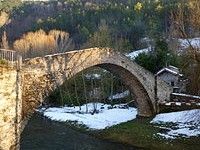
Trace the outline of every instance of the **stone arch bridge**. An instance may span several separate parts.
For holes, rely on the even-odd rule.
[[[110,49],[106,49],[92,48],[93,49],[88,49],[58,54],[50,55],[43,57],[38,57],[30,59],[26,59],[23,63],[21,71],[22,71],[23,79],[22,84],[23,88],[22,93],[22,100],[23,116],[25,117],[35,109],[35,107],[42,103],[44,99],[58,87],[62,85],[64,81],[74,76],[78,73],[84,70],[93,66],[97,66],[107,70],[111,72],[120,77],[123,81],[129,88],[131,92],[134,96],[138,105],[138,115],[148,117],[154,115],[156,112],[156,99],[159,101],[169,100],[172,88],[163,82],[157,79],[157,87],[156,84],[154,75],[149,72],[140,66],[133,62],[123,55],[119,53],[114,52]]]
[[[66,80],[72,77],[83,70],[93,66],[97,66],[105,69],[120,77],[134,96],[138,106],[138,116],[147,117],[153,116],[159,112],[159,107],[157,103],[170,100],[170,95],[174,89],[159,79],[155,79],[154,75],[135,63],[125,56],[108,48],[90,48],[92,49],[87,49],[62,53],[29,59],[24,60],[22,64],[18,63],[17,68],[13,67],[0,67],[0,81],[1,79],[0,97],[0,149],[6,150],[9,149],[16,149],[19,144],[19,137],[28,116],[34,112],[38,105],[40,105],[46,97],[50,94]]]

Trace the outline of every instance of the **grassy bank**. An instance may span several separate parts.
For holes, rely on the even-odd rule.
[[[149,123],[151,119],[137,119],[135,120],[120,124],[104,130],[92,132],[91,134],[93,135],[104,139],[122,143],[139,147],[146,149],[155,150],[198,150],[200,146],[200,140],[198,137],[186,138],[173,139],[173,140],[169,139],[165,139],[156,135],[154,135],[162,130],[157,127],[156,127]]]
[[[160,125],[150,124],[150,121],[154,118],[138,118],[131,121],[119,124],[103,130],[91,130],[85,125],[79,123],[75,121],[67,121],[65,122],[66,128],[71,128],[74,130],[91,135],[92,136],[108,141],[119,143],[130,146],[137,147],[147,150],[199,150],[200,144],[200,137],[193,137],[187,138],[179,136],[175,139],[167,139],[158,135],[157,133],[161,133],[165,134],[170,129],[177,129],[177,127],[175,123],[168,123]]]

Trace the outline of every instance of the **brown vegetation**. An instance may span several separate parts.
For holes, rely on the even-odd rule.
[[[6,12],[0,12],[0,27],[1,27],[8,22],[9,16]]]
[[[43,56],[47,54],[57,53],[62,52],[64,52],[72,48],[72,41],[69,37],[69,34],[65,32],[57,30],[52,30],[48,33],[47,33],[42,30],[41,30],[34,32],[30,32],[24,35],[23,36],[21,39],[15,41],[13,46],[15,50],[23,55],[23,57],[30,57],[28,58],[39,56]]]

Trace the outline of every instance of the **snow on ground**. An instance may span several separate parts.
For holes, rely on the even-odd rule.
[[[185,49],[189,47],[190,46],[190,42],[192,46],[198,48],[200,48],[200,38],[192,38],[190,39],[179,39],[180,45],[182,49]]]
[[[182,93],[172,93],[172,95],[179,96],[181,96],[193,98],[200,99],[200,96],[191,95]]]
[[[169,130],[165,133],[158,133],[158,135],[159,135],[166,138],[172,138],[170,139],[176,138],[181,136],[183,137],[200,136],[200,110],[189,110],[191,111],[186,111],[167,113],[159,114],[150,122],[154,124],[159,124],[159,126],[166,126],[168,127],[163,128]],[[170,123],[170,127],[169,125]]]
[[[131,53],[125,55],[128,57],[132,59],[135,59],[139,54],[143,53],[147,53],[151,51],[151,47],[150,47],[143,49],[131,52]]]
[[[155,74],[158,75],[165,71],[169,72],[175,75],[183,76],[183,74],[180,74],[179,71],[176,71],[166,67],[162,69]]]
[[[90,80],[88,79],[101,79],[101,75],[99,74],[87,74],[85,75],[86,79]]]
[[[190,44],[195,48],[200,48],[200,37],[196,37],[198,38],[184,39],[178,39],[178,41],[180,45],[180,50],[182,50],[187,49],[190,45]],[[147,53],[151,51],[152,49],[151,45],[150,47],[143,49],[134,51],[130,53],[126,54],[126,56],[132,59],[135,59],[139,54],[143,53]]]
[[[115,105],[114,108],[110,109],[111,105],[100,103],[94,103],[96,104],[95,106],[99,112],[92,115],[91,113],[85,113],[86,111],[86,105],[81,106],[81,110],[79,110],[79,106],[71,107],[63,107],[57,108],[59,107],[54,107],[46,109],[47,110],[42,109],[39,111],[42,111],[44,115],[52,120],[63,122],[68,121],[77,121],[79,125],[80,124],[85,124],[88,128],[93,129],[104,129],[111,126],[124,122],[135,119],[137,114],[137,109],[132,107],[126,108],[128,109],[122,108],[120,108],[120,105]],[[94,105],[93,103],[89,103],[88,105],[87,103],[88,109],[88,111],[91,112],[93,111]]]
[[[107,99],[111,100],[114,99],[112,100],[124,98],[128,96],[129,96],[130,92],[131,91],[127,90],[121,93],[118,93],[114,95],[108,97],[110,98]]]
[[[135,119],[137,114],[137,109],[132,107],[126,108],[122,105],[115,105],[111,110],[111,105],[100,103],[88,103],[87,105],[88,109],[88,113],[86,113],[86,104],[81,106],[81,111],[78,106],[70,107],[53,107],[45,109],[41,108],[39,111],[43,113],[43,115],[54,121],[66,122],[67,121],[74,121],[80,124],[86,125],[88,128],[93,129],[99,130],[100,129],[104,129],[120,123]],[[193,136],[200,136],[200,110],[189,110],[191,111],[186,111],[167,113],[158,114],[150,123],[154,124],[163,130],[159,133],[156,134],[168,139],[173,139],[179,137],[185,137],[187,138]],[[94,107],[100,112],[92,114]]]

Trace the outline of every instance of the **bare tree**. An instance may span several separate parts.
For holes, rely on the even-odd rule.
[[[199,35],[200,31],[200,4],[199,0],[189,0],[189,5],[188,3],[189,7],[190,14],[189,16],[189,20],[191,24],[194,29],[194,30],[198,32]]]
[[[186,74],[190,81],[189,88],[191,93],[200,95],[200,49],[200,45],[194,45],[190,39],[192,37],[199,36],[200,34],[200,5],[199,0],[189,0],[187,1],[181,0],[177,8],[172,12],[171,13],[171,23],[170,34],[172,38],[183,38],[187,41],[187,45],[188,47],[182,55],[183,62],[182,63],[182,68],[185,74]]]
[[[1,47],[5,49],[9,49],[9,43],[7,39],[7,35],[5,31],[4,32],[2,38],[2,40]]]
[[[72,39],[69,37],[69,33],[57,30],[53,30],[49,32],[49,35],[52,35],[54,38],[56,46],[56,52],[64,52],[68,51],[71,47],[73,43]]]

